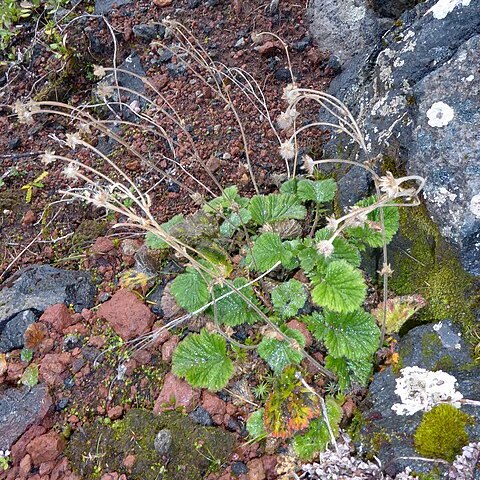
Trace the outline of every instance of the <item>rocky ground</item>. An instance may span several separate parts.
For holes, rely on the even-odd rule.
[[[120,65],[148,77],[161,92],[174,99],[208,164],[223,185],[239,184],[243,195],[254,192],[246,170],[240,131],[225,128],[232,119],[214,99],[212,90],[193,79],[157,39],[169,45],[161,20],[169,16],[187,25],[217,61],[250,70],[263,88],[273,117],[282,111],[282,89],[291,81],[285,54],[278,41],[254,38],[258,31],[273,31],[289,45],[294,74],[300,86],[327,90],[336,76],[332,91],[354,107],[363,104],[363,127],[378,134],[401,124],[407,131],[395,132],[387,153],[400,151],[398,169],[407,174],[436,172],[427,192],[427,209],[441,227],[437,229],[424,211],[405,219],[402,234],[393,246],[397,272],[404,276],[392,278],[400,294],[420,292],[429,302],[421,321],[454,321],[468,326],[467,342],[457,349],[458,327],[449,323],[412,329],[397,345],[404,366],[444,369],[457,376],[463,396],[478,400],[478,350],[468,355],[478,324],[478,279],[462,269],[478,275],[478,220],[473,196],[480,194],[480,183],[474,157],[480,143],[468,127],[478,122],[478,96],[471,87],[478,84],[478,72],[470,74],[465,58],[478,52],[478,3],[459,8],[447,19],[445,36],[435,37],[441,28],[426,13],[435,2],[430,1],[397,18],[417,2],[370,2],[366,11],[350,2],[315,0],[308,13],[305,4],[288,0],[270,2],[207,0],[99,0],[65,5],[74,11],[57,25],[66,50],[53,50],[39,11],[23,21],[13,44],[18,62],[7,58],[0,68],[0,148],[1,179],[0,194],[1,240],[0,277],[0,450],[8,451],[9,468],[0,477],[10,480],[98,479],[115,480],[158,479],[164,465],[172,479],[274,480],[301,468],[280,440],[248,444],[245,423],[257,400],[252,388],[268,373],[247,365],[232,387],[217,394],[196,390],[170,372],[171,354],[187,330],[166,332],[140,350],[133,341],[174,317],[179,311],[165,287],[179,269],[174,259],[162,264],[162,271],[134,293],[127,289],[121,274],[133,266],[151,272],[159,262],[144,249],[142,235],[113,229],[118,217],[76,202],[67,202],[58,191],[67,186],[60,164],[42,165],[40,155],[47,149],[66,152],[54,139],[65,139],[69,124],[47,116],[32,125],[19,124],[6,107],[21,97],[63,102],[78,106],[92,99],[94,65]],[[394,370],[388,364],[380,366],[369,393],[360,390],[344,399],[345,426],[354,415],[360,437],[375,439],[377,453],[392,478],[410,464],[397,458],[415,455],[410,436],[420,422],[420,414],[405,422],[392,415]],[[142,189],[152,189],[153,212],[160,222],[195,207],[178,185],[151,167],[168,168],[152,143],[133,127],[125,137],[152,161],[147,166],[120,149],[114,157]],[[278,145],[251,105],[238,98],[237,103],[251,140],[253,167],[261,192],[273,191],[277,175],[285,172],[284,162],[275,153]],[[461,87],[465,101],[445,101],[463,107],[444,136],[422,117],[447,88],[445,78]],[[372,187],[352,170],[344,179],[345,205]],[[429,167],[431,158],[441,158],[457,141],[463,167],[450,174],[454,161],[441,160]],[[330,131],[303,138],[318,155],[329,148]],[[421,38],[424,50],[412,61],[408,28]],[[398,108],[376,115],[386,102],[385,94],[406,99]],[[169,176],[192,187],[191,179],[180,170],[170,169]],[[478,408],[468,410],[477,420],[468,430],[472,441],[478,438]],[[379,258],[373,256],[364,268],[375,277]],[[427,347],[414,357],[411,345],[436,344],[433,354]],[[409,103],[404,81],[410,81],[416,100]],[[430,464],[415,463],[417,472],[430,472]],[[352,32],[355,42],[346,41],[341,29]],[[353,412],[362,399],[363,420]],[[372,90],[372,76],[384,81]],[[205,172],[193,169],[192,173],[205,180]],[[389,35],[381,44],[380,35],[390,27]],[[313,120],[317,113],[313,108],[305,114]],[[101,137],[96,145],[110,149]],[[87,154],[79,153],[86,162],[94,161]],[[44,170],[49,174],[34,185]],[[69,13],[62,9],[57,20]],[[324,388],[322,379],[314,386]]]

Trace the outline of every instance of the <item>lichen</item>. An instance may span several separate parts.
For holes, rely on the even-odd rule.
[[[415,433],[414,438],[414,445],[419,454],[428,458],[440,458],[452,462],[457,455],[461,453],[462,449],[469,441],[468,434],[466,430],[466,425],[472,422],[472,418],[467,414],[448,404],[442,404],[435,407],[430,411],[424,414],[422,421]]]

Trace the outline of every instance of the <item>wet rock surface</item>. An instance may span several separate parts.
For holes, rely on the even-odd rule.
[[[73,306],[75,312],[80,312],[85,308],[93,308],[96,290],[91,278],[90,274],[86,272],[62,270],[48,265],[34,265],[18,272],[6,282],[0,292],[0,325],[18,313],[29,309],[40,312],[52,305],[62,303]]]
[[[0,352],[5,353],[18,348],[22,348],[24,344],[24,333],[28,326],[36,322],[38,316],[35,310],[26,310],[19,313],[12,317],[8,320],[1,323],[0,326],[1,333],[0,334]]]
[[[456,247],[466,270],[475,275],[480,275],[480,173],[478,162],[480,143],[478,133],[480,125],[479,100],[480,76],[474,65],[480,54],[480,3],[438,2],[431,0],[416,6],[403,14],[398,22],[382,38],[376,31],[370,54],[354,58],[344,65],[343,71],[332,83],[329,92],[344,101],[359,119],[359,126],[364,133],[371,158],[381,155],[391,165],[393,160],[399,172],[427,177],[425,196],[427,209],[439,227],[442,235]],[[367,173],[356,166],[340,181],[341,203],[348,207],[371,190],[371,183]],[[326,151],[343,151],[340,156],[365,159],[353,150],[346,139],[336,137]],[[351,39],[348,22],[343,31],[347,40]]]
[[[423,417],[423,412],[417,412],[412,415],[399,415],[392,409],[393,405],[400,402],[400,397],[395,393],[396,381],[400,373],[390,368],[375,374],[365,402],[366,408],[363,412],[364,425],[361,430],[362,446],[363,451],[377,455],[388,474],[394,476],[408,467],[417,472],[429,473],[433,465],[422,461],[400,458],[420,456],[413,446],[413,436]],[[414,366],[433,371],[441,370],[454,376],[457,380],[457,390],[461,392],[464,398],[472,400],[480,400],[480,385],[478,381],[480,374],[480,368],[474,365],[459,329],[449,321],[420,326],[413,329],[402,338],[398,345],[399,361],[402,368]],[[471,441],[477,441],[480,436],[480,412],[477,406],[462,405],[461,410],[473,417],[474,422],[466,428]],[[443,471],[447,472],[447,466],[439,464]]]
[[[30,389],[26,387],[20,388],[8,388],[0,392],[0,450],[5,450],[10,449],[17,439],[31,426],[39,422],[44,418],[52,404],[52,400],[45,385],[38,385]]]

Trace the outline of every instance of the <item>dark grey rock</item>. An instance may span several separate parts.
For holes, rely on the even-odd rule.
[[[150,308],[153,313],[158,316],[163,316],[163,311],[161,307],[161,299],[163,295],[165,287],[162,283],[159,283],[148,295],[147,299],[150,305]]]
[[[166,429],[161,429],[157,434],[154,441],[154,446],[155,450],[159,455],[164,456],[168,455],[170,451],[172,444],[172,434],[170,430]]]
[[[379,458],[387,473],[393,477],[407,466],[417,472],[428,473],[432,467],[431,463],[401,458],[418,456],[413,444],[413,436],[423,417],[422,411],[411,415],[398,415],[392,410],[392,406],[401,400],[395,392],[397,375],[389,368],[381,372],[375,374],[365,402],[366,408],[363,413],[365,424],[361,429],[362,438],[361,447],[370,451],[372,439],[376,439],[378,450],[374,452]],[[468,349],[458,328],[451,321],[444,321],[436,324],[429,324],[414,328],[403,337],[398,344],[398,350],[402,367],[416,366],[432,371],[441,370],[454,376],[457,380],[457,389],[467,399],[480,401],[480,384],[478,380],[480,373],[480,368],[473,365]],[[480,436],[480,411],[478,407],[463,405],[460,409],[473,417],[474,421],[467,429],[471,441],[477,441]],[[440,465],[442,469],[446,469],[445,465]]]
[[[401,14],[413,7],[418,3],[424,0],[368,0],[368,5],[380,16],[385,17],[389,17],[397,19]]]
[[[95,0],[94,13],[98,15],[104,15],[110,13],[114,7],[120,7],[131,3],[133,0]]]
[[[189,414],[189,416],[194,422],[204,426],[213,426],[213,421],[210,415],[207,410],[200,405],[194,410]]]
[[[11,318],[0,323],[0,352],[6,353],[12,350],[22,348],[24,345],[24,333],[28,326],[36,322],[38,315],[34,310],[25,310],[12,317]]]
[[[366,0],[314,0],[309,3],[308,16],[310,27],[310,31],[315,41],[322,50],[326,50],[337,56],[342,64],[359,55],[364,59],[372,50],[378,39],[392,24],[392,20],[379,17],[368,7]]]
[[[276,80],[286,83],[291,83],[292,81],[292,77],[290,72],[289,69],[283,67],[276,70],[274,75],[275,75]]]
[[[480,275],[480,172],[480,100],[478,94],[480,87],[480,76],[475,66],[480,56],[480,3],[458,4],[450,11],[440,16],[436,0],[429,0],[402,14],[401,21],[381,38],[377,38],[364,56],[352,58],[344,67],[342,73],[332,82],[329,92],[343,101],[358,119],[360,128],[364,132],[370,159],[379,155],[397,159],[399,170],[411,175],[420,175],[428,178],[425,190],[426,207],[445,238],[456,247],[466,270],[475,275]],[[337,136],[326,148],[324,153],[363,161],[366,157],[354,149],[347,139]],[[348,190],[358,182],[357,192],[341,199],[346,207],[354,200],[369,193],[368,176],[356,171],[343,181]],[[444,111],[444,124],[432,118],[437,103],[442,101],[454,113],[450,122]],[[341,31],[347,41],[355,41],[347,27]]]
[[[293,46],[294,49],[299,52],[303,52],[304,51],[311,45],[312,41],[311,37],[307,36],[294,43]]]
[[[30,389],[26,387],[20,388],[9,388],[0,392],[0,450],[10,449],[19,437],[31,426],[41,421],[44,417],[52,404],[52,400],[45,385],[37,385]]]
[[[160,24],[139,24],[134,26],[133,26],[132,30],[135,37],[146,41],[150,41],[160,37]]]
[[[238,476],[243,475],[248,473],[248,469],[247,465],[244,462],[238,461],[232,463],[231,467],[231,471],[233,475]]]
[[[85,308],[93,307],[96,293],[96,289],[89,273],[85,272],[61,270],[47,265],[35,265],[19,271],[5,283],[0,291],[0,324],[21,312],[29,309],[41,312],[52,305],[60,303],[71,304],[76,312],[80,312]]]

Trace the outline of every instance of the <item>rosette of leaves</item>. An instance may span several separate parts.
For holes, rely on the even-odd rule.
[[[267,364],[278,379],[291,369],[295,370],[305,356],[305,338],[300,332],[286,326],[289,319],[296,318],[305,323],[317,341],[322,343],[327,351],[325,366],[337,377],[339,390],[345,391],[357,384],[365,385],[371,373],[373,356],[378,346],[380,332],[373,317],[361,308],[366,294],[366,284],[360,268],[361,252],[367,247],[378,247],[391,240],[398,226],[398,213],[394,207],[384,207],[383,212],[385,232],[380,229],[381,218],[378,208],[363,216],[357,224],[336,232],[326,227],[327,221],[322,217],[336,193],[336,184],[332,179],[322,180],[293,179],[282,185],[279,193],[256,195],[249,199],[239,195],[237,187],[227,187],[220,196],[206,203],[200,210],[201,232],[206,232],[203,239],[185,232],[192,229],[193,216],[175,218],[162,225],[166,232],[181,239],[194,238],[196,268],[189,266],[172,281],[171,292],[181,307],[191,313],[204,313],[213,318],[219,327],[236,328],[242,324],[263,327],[249,342],[256,344],[256,352]],[[231,363],[226,352],[226,340],[217,333],[190,334],[180,343],[174,356],[174,372],[193,385],[216,390],[225,386],[232,374]],[[287,395],[285,403],[275,396],[268,397],[264,418],[266,431],[273,434],[290,435],[296,429],[305,428],[316,413],[315,400],[301,388],[297,397]],[[272,289],[264,289],[264,283],[251,281],[261,275],[271,279],[276,286]],[[291,407],[290,419],[282,423],[275,411]],[[164,249],[167,245],[151,237],[147,240],[150,247]],[[358,208],[373,205],[376,199],[372,197],[357,203]],[[309,298],[311,315],[298,317]],[[217,368],[204,368],[215,363],[229,373],[221,377]],[[326,254],[321,246],[330,241],[333,251]],[[301,404],[308,406],[302,414]],[[277,383],[272,392],[281,389]],[[312,225],[319,225],[312,232]]]

